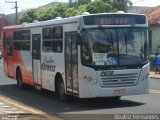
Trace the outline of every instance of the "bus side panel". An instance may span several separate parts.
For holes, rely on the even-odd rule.
[[[5,64],[4,63],[5,67],[5,72],[6,76],[10,77],[14,77],[13,68],[13,30],[9,30],[11,31],[7,30],[6,32],[6,36],[5,45],[6,49],[4,58]]]
[[[3,42],[3,55],[2,53],[3,57],[3,65],[4,73],[7,77],[8,72],[7,74],[7,57],[6,44],[6,39],[4,35],[4,33],[7,31],[3,30],[3,34],[2,38]]]
[[[7,50],[5,49],[3,49],[3,63],[4,73],[7,77],[8,75],[7,62]]]
[[[3,47],[4,45],[3,50],[3,63],[4,73],[8,78],[9,76],[8,64],[8,60],[7,47],[7,37],[12,35],[8,34],[11,33],[6,30],[2,30],[4,31],[2,32],[5,33],[5,37],[4,34],[3,35],[3,39],[2,37],[3,40]]]
[[[14,62],[13,61],[14,65],[14,79],[16,79],[16,71],[17,67],[19,67],[21,71],[22,75],[23,82],[27,84],[31,85],[33,84],[32,73],[32,61],[30,51],[14,51],[14,58],[13,56]]]
[[[4,74],[7,76],[9,76],[16,80],[16,71],[19,66],[20,69],[22,74],[22,78],[24,83],[32,85],[33,84],[32,75],[32,62],[31,55],[30,51],[20,51],[14,50],[14,41],[13,39],[12,49],[13,47],[13,52],[12,56],[9,56],[7,52],[8,47],[7,42],[7,38],[6,40],[6,49],[4,49]],[[13,34],[15,30],[15,29],[11,30],[7,30],[6,33],[6,37],[12,37],[14,40]],[[12,60],[12,65],[8,60],[8,59]],[[9,75],[14,74],[11,76]],[[12,69],[12,70],[10,69],[11,67]]]
[[[65,47],[65,32],[70,32],[77,31],[78,29],[78,25],[77,23],[74,23],[70,24],[66,24],[62,25],[63,27],[63,49],[62,53],[60,52],[61,53],[56,52],[58,53],[51,51],[53,52],[43,52],[43,51],[42,49],[41,61],[41,65],[42,81],[42,88],[44,88],[48,90],[55,91],[55,84],[54,86],[55,80],[55,76],[58,72],[59,73],[62,75],[64,82],[65,86],[66,85],[65,74],[65,53],[64,55]],[[43,48],[43,44],[42,42],[42,47],[40,48]]]
[[[64,80],[65,78],[65,73],[64,69],[65,71],[64,64],[64,53],[42,53],[41,61],[41,65],[42,71],[41,70],[42,76],[42,87],[48,90],[55,91],[55,85],[54,87],[55,80],[54,82],[55,78],[56,73],[60,73],[62,76]]]

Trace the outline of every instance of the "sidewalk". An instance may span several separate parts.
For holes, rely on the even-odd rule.
[[[160,79],[160,74],[155,74],[155,72],[154,71],[150,71],[150,78]]]

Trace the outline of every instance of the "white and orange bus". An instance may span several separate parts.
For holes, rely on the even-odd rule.
[[[42,22],[25,24],[13,26],[8,26],[3,28],[4,68],[5,75],[16,80],[19,87],[22,87],[26,84],[40,88],[46,89],[58,93],[59,98],[63,100],[69,95],[75,96],[81,98],[111,97],[119,99],[121,96],[143,94],[148,93],[149,89],[148,85],[149,77],[149,71],[150,69],[148,57],[148,23],[145,15],[124,13],[120,13],[86,14],[68,18],[59,18],[52,20]]]

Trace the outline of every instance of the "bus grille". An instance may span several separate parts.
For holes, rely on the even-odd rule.
[[[131,73],[129,74],[116,74],[109,76],[101,76],[101,81],[102,87],[120,87],[135,86],[137,84],[138,74],[139,73]]]

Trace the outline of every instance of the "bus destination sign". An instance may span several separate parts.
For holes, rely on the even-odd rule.
[[[120,14],[113,14],[115,15],[111,14],[113,15],[100,15],[84,16],[83,20],[84,18],[84,24],[87,25],[124,25],[139,24],[144,24],[146,23],[146,19],[144,15],[138,15],[122,14],[124,15]]]
[[[122,17],[118,18],[108,17],[110,18],[100,18],[99,23],[102,25],[106,25],[104,24],[111,25],[109,24],[113,25],[111,24],[118,24],[116,25],[121,24],[123,25],[124,24],[128,24],[129,20],[129,19],[130,18],[124,18],[126,17],[120,18]],[[132,20],[134,19],[130,19],[131,20]]]

